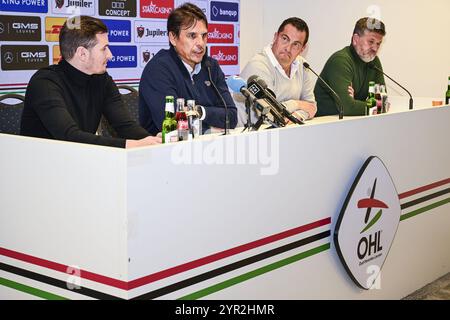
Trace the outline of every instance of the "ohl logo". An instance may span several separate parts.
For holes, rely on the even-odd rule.
[[[375,179],[372,190],[370,198],[366,199],[363,199],[358,202],[358,208],[360,209],[367,208],[364,221],[367,226],[361,231],[361,234],[367,231],[373,226],[375,225],[378,220],[382,217],[383,210],[381,209],[388,209],[389,207],[383,202],[374,198],[376,189],[377,181],[377,179]],[[371,213],[371,212],[373,208],[380,208],[380,209],[376,214],[372,220],[368,223]]]
[[[64,6],[64,0],[55,0],[56,6],[59,10],[60,9]]]
[[[360,170],[351,187],[340,213],[334,232],[334,241],[337,253],[351,279],[361,288],[369,290],[381,271],[395,237],[400,220],[401,209],[398,194],[392,179],[386,167],[378,157],[370,157]],[[368,270],[379,270],[374,274],[368,274]]]
[[[375,179],[371,192],[370,198],[363,199],[358,202],[358,209],[367,209],[366,214],[365,212],[364,222],[366,225],[360,233],[360,235],[370,230],[381,218],[383,214],[383,209],[390,209],[384,202],[374,198],[376,190],[377,183],[377,179]],[[358,258],[362,261],[366,256],[370,256],[379,252],[383,249],[381,242],[381,232],[377,230],[377,232],[366,237],[361,238],[358,244],[357,250]],[[369,223],[369,221],[371,214],[373,208],[378,208],[380,209],[375,215]]]

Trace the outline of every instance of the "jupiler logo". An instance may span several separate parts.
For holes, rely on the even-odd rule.
[[[55,0],[56,7],[60,9],[64,6],[64,0]]]
[[[143,26],[139,26],[138,28],[137,26],[137,34],[139,38],[142,38],[144,36],[145,28]]]
[[[334,240],[337,252],[347,272],[354,282],[360,287],[367,290],[371,289],[375,281],[380,275],[382,268],[394,239],[399,224],[401,209],[397,191],[387,169],[378,157],[370,157],[363,166],[354,182],[346,199],[338,219],[334,233]]]

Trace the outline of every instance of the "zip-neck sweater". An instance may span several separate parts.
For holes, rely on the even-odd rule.
[[[321,77],[334,89],[341,99],[344,111],[344,115],[353,116],[365,115],[366,103],[365,101],[368,95],[369,82],[372,81],[379,84],[385,84],[384,75],[378,71],[369,67],[373,64],[382,70],[380,59],[377,56],[374,61],[367,63],[360,59],[353,46],[348,46],[333,54],[326,63],[321,73]],[[319,79],[315,86],[314,92],[317,102],[318,110],[316,116],[322,116],[338,114],[338,110],[334,100]],[[348,88],[351,84],[354,89],[354,98],[350,97],[348,93]]]
[[[135,122],[122,102],[120,93],[111,77],[106,73],[98,75],[88,75],[80,71],[64,60],[59,63],[39,70],[32,77],[27,88],[21,123],[21,134],[28,136],[124,148],[126,144],[126,139],[141,139],[150,135]],[[98,128],[102,114],[106,118],[121,138],[102,137],[95,134]]]
[[[144,69],[141,78],[139,90],[140,97],[139,102],[139,116],[140,124],[152,134],[156,134],[161,131],[163,122],[165,115],[165,96],[174,96],[175,99],[180,98],[195,100],[196,104],[204,107],[206,115],[202,123],[203,131],[211,127],[225,128],[225,107],[222,101],[215,91],[209,78],[207,65],[210,66],[212,80],[223,97],[228,109],[229,129],[235,128],[237,124],[237,110],[226,83],[224,74],[221,69],[218,62],[205,54],[201,63],[201,68],[199,72],[191,76],[183,62],[172,46],[169,50],[162,49],[151,59]]]

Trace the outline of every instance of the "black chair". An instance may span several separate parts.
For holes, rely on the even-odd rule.
[[[24,96],[16,94],[5,94],[0,96],[0,133],[3,133],[19,135],[20,133],[20,128],[21,118],[24,106]],[[20,102],[14,104],[4,102],[7,100],[19,100]]]
[[[125,90],[130,92],[128,93],[120,95],[125,106],[129,111],[132,119],[139,123],[139,108],[138,103],[139,95],[138,91],[134,88],[130,86],[124,85],[119,85],[118,88],[120,90]],[[111,137],[118,137],[118,135],[114,129],[104,117],[102,116],[100,124],[99,132],[102,136]]]

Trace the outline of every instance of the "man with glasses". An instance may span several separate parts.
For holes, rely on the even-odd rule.
[[[382,66],[380,60],[377,55],[381,45],[383,38],[386,34],[384,23],[376,19],[366,17],[358,20],[354,29],[350,45],[335,53],[329,58],[322,71],[321,75],[324,80],[334,89],[341,99],[345,115],[352,116],[365,115],[366,109],[366,99],[368,95],[369,83],[371,81],[380,84],[386,84],[382,73],[373,68],[375,66],[382,71]],[[321,82],[317,81],[314,91],[318,104],[318,109],[317,116],[335,115],[339,113],[332,96],[328,92]]]
[[[313,91],[314,87],[314,79],[309,71],[308,73],[303,66],[304,58],[299,55],[305,50],[309,36],[309,29],[305,21],[296,17],[291,17],[283,22],[274,36],[272,44],[267,46],[259,53],[252,58],[241,72],[241,77],[246,80],[253,75],[257,75],[265,81],[270,89],[275,93],[278,101],[282,102],[293,115],[301,120],[305,120],[313,118],[317,110]],[[234,97],[239,107],[239,125],[243,126],[247,121],[247,117],[242,99],[237,93]],[[257,119],[254,111],[252,111],[252,123],[255,123]]]

